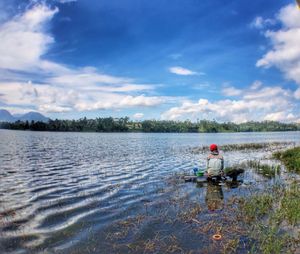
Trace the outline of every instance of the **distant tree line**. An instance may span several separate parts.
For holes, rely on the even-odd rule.
[[[17,121],[13,123],[4,122],[0,123],[0,128],[3,129],[22,130],[43,131],[53,131],[76,132],[151,132],[174,133],[206,133],[229,132],[258,132],[281,131],[295,131],[300,130],[300,125],[293,123],[284,123],[272,121],[254,122],[254,121],[238,124],[230,122],[220,123],[215,121],[201,120],[196,122],[186,121],[169,121],[157,120],[131,121],[128,117],[118,118],[106,117],[108,118],[102,118],[90,119],[84,118],[77,120],[49,120],[46,124],[45,122],[23,121]]]

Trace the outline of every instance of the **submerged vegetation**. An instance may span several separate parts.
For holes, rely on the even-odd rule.
[[[253,253],[293,253],[296,249],[299,238],[298,232],[300,220],[300,213],[299,209],[300,205],[300,195],[299,186],[295,181],[290,185],[275,185],[261,193],[254,194],[245,198],[240,198],[239,203],[239,208],[241,212],[241,218],[246,222],[252,237],[256,240],[252,247],[254,252]]]
[[[123,223],[124,229],[118,228],[121,233],[115,234],[114,239],[110,239],[113,243],[114,251],[118,253],[229,253],[260,253],[265,254],[298,253],[300,240],[299,230],[300,222],[300,200],[299,181],[263,181],[260,189],[254,185],[241,187],[246,195],[238,196],[224,197],[222,186],[208,184],[204,187],[196,188],[192,193],[198,189],[198,196],[202,190],[205,194],[205,204],[198,201],[193,195],[189,194],[188,188],[182,182],[183,176],[176,174],[167,181],[168,185],[164,191],[166,197],[162,204],[149,204],[146,214],[143,218],[143,223],[139,224],[145,231],[146,225],[155,225],[151,232],[147,234],[147,239],[136,238],[129,232],[137,230],[137,222],[130,230],[127,226],[131,223]],[[280,173],[281,165],[272,163],[267,164],[259,160],[250,159],[241,164],[228,167],[225,171],[241,168],[253,170],[251,172],[269,177],[272,177]],[[297,161],[299,157],[297,147],[280,153],[282,160]],[[238,145],[239,149],[263,149],[270,148],[269,144],[244,144]],[[283,148],[281,143],[273,143],[273,148]],[[225,148],[234,152],[234,145],[230,145]],[[123,235],[122,239],[116,237]]]
[[[270,254],[291,253],[296,253],[300,246],[299,230],[300,222],[300,201],[299,180],[275,181],[262,181],[257,189],[257,184],[249,185],[240,183],[240,189],[236,194],[227,196],[229,191],[223,193],[223,188],[232,188],[226,185],[208,184],[197,188],[196,184],[188,183],[184,184],[182,179],[184,175],[180,173],[172,176],[166,181],[167,185],[163,190],[164,200],[158,203],[151,203],[147,204],[145,215],[139,215],[135,218],[129,218],[130,222],[118,223],[117,232],[107,234],[115,253],[254,253]],[[268,163],[250,158],[241,164],[228,167],[225,171],[242,168],[257,174],[262,174],[269,178],[281,173],[281,165],[269,160]],[[246,149],[266,149],[270,146],[265,144],[248,144],[238,145]],[[298,159],[297,148],[282,153],[294,161]],[[134,237],[139,227],[148,237],[139,237]],[[273,147],[282,149],[282,143],[273,143]],[[232,151],[234,145],[229,145],[228,150]],[[242,191],[243,195],[237,197],[237,194]],[[203,199],[202,203],[199,199],[200,195]],[[286,146],[291,145],[287,142]]]
[[[111,229],[105,231],[107,244],[111,244],[114,253],[259,253],[268,254],[295,253],[299,247],[299,237],[298,232],[300,220],[299,208],[300,204],[300,196],[299,187],[295,181],[290,185],[276,184],[260,191],[252,190],[250,195],[243,197],[233,196],[224,202],[224,198],[220,193],[223,187],[216,185],[209,185],[205,188],[198,188],[198,192],[206,190],[205,204],[200,203],[185,193],[185,185],[176,179],[168,181],[169,185],[165,191],[165,200],[161,203],[153,203],[148,205],[145,214],[141,215],[119,222]],[[140,230],[147,236],[134,235]],[[221,239],[215,238],[217,235]],[[210,206],[211,201],[214,205]]]
[[[127,117],[119,118],[106,117],[108,118],[102,118],[90,119],[84,118],[77,120],[50,120],[47,122],[25,122],[19,121],[12,123],[4,122],[0,124],[0,128],[7,129],[22,130],[45,131],[68,131],[91,132],[147,132],[176,133],[206,133],[229,132],[256,132],[279,131],[296,131],[300,130],[300,125],[292,123],[284,123],[272,121],[254,122],[253,121],[239,124],[228,122],[220,123],[215,121],[201,120],[196,122],[186,121],[175,121],[155,120],[133,121]]]

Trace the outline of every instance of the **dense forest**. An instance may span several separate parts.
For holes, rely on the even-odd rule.
[[[206,133],[229,132],[251,132],[274,131],[293,131],[300,130],[300,125],[292,123],[284,123],[272,121],[254,122],[253,121],[239,124],[237,124],[230,122],[221,123],[214,121],[203,120],[195,122],[188,121],[169,121],[155,120],[131,121],[128,117],[120,118],[115,118],[110,117],[106,118],[102,118],[90,119],[84,118],[77,120],[50,120],[46,123],[44,122],[24,121],[17,121],[13,123],[4,122],[0,123],[0,128],[5,129],[21,130],[46,131],[95,132],[144,132],[183,133],[187,132],[192,133]]]

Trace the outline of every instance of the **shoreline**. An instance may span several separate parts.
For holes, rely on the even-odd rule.
[[[300,130],[282,130],[278,131],[274,130],[270,131],[242,131],[222,132],[153,132],[133,131],[66,131],[58,130],[60,131],[52,130],[33,130],[25,129],[27,130],[18,129],[0,128],[0,131],[3,130],[18,131],[31,132],[60,133],[99,133],[104,134],[102,133],[115,134],[115,133],[122,134],[120,133],[129,134],[133,133],[144,134],[209,134],[213,135],[218,134],[231,134],[240,133],[244,134],[251,133],[275,133],[290,132],[288,133],[296,132],[296,133],[300,132]]]

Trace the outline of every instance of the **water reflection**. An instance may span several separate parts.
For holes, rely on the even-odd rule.
[[[230,181],[227,181],[226,184],[229,188],[233,189],[238,187],[244,182],[241,180],[234,180]]]
[[[226,185],[229,189],[234,189],[240,186],[243,182],[243,175],[245,170],[243,169],[232,169],[231,171],[227,173],[225,177],[220,177],[222,176],[210,178],[207,179],[207,188],[206,193],[205,200],[208,210],[212,211],[219,210],[223,209],[224,205],[224,196],[222,186]]]
[[[224,205],[224,196],[222,186],[217,183],[209,182],[208,181],[206,194],[205,199],[205,200],[208,210],[212,211],[219,210],[223,209]]]

